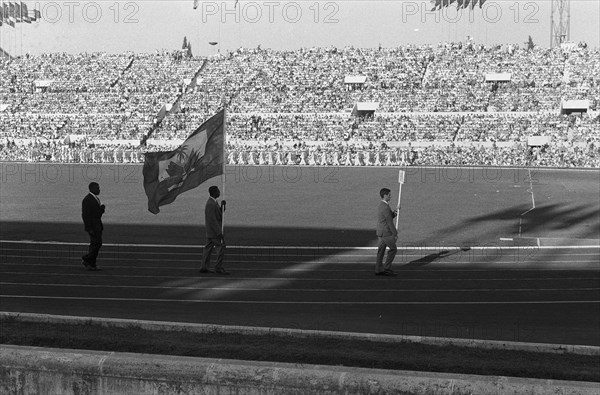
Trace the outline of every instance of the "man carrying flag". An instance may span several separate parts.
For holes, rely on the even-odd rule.
[[[160,212],[159,207],[173,202],[179,194],[198,186],[208,179],[224,174],[225,157],[224,153],[225,141],[225,110],[223,109],[204,123],[186,139],[180,147],[174,151],[146,153],[143,171],[144,187],[148,200],[148,210],[154,214]]]
[[[205,223],[207,242],[204,248],[200,273],[214,273],[226,275],[231,274],[223,268],[223,259],[226,246],[224,241],[222,220],[226,205],[224,200],[219,204],[217,199],[220,197],[220,189],[216,186],[209,187],[209,198],[205,206]],[[211,252],[214,248],[216,248],[217,260],[214,271],[210,267]]]

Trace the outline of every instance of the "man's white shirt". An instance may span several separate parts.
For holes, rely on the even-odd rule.
[[[99,197],[91,192],[88,193],[93,196],[98,203],[99,207],[101,204]]]

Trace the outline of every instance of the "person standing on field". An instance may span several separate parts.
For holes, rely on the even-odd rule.
[[[225,246],[222,224],[223,213],[225,210],[226,203],[224,200],[219,204],[218,199],[220,196],[220,189],[216,186],[209,187],[209,198],[205,206],[205,222],[207,242],[204,248],[200,273],[215,273],[225,275],[231,274],[223,268],[223,262],[226,245]],[[215,247],[217,258],[214,272],[210,267],[210,262],[212,251]]]
[[[382,276],[395,276],[398,274],[392,270],[392,264],[397,252],[396,242],[398,237],[398,232],[393,222],[393,218],[397,216],[397,210],[392,211],[389,205],[391,197],[391,190],[383,187],[380,191],[381,200],[378,206],[377,217],[376,235],[378,236],[378,248],[375,269],[375,274]],[[387,247],[389,249],[384,265],[383,260]]]
[[[84,228],[90,238],[90,243],[88,253],[82,257],[82,263],[87,270],[94,271],[100,270],[97,266],[96,262],[99,251],[102,245],[102,240],[103,224],[101,218],[105,211],[105,205],[101,203],[99,198],[100,190],[99,184],[95,182],[91,182],[88,187],[89,192],[84,198],[82,202],[82,217],[84,224]]]

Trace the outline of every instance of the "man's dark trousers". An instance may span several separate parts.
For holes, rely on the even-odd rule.
[[[99,251],[102,245],[102,232],[93,231],[95,232],[88,232],[90,239],[90,243],[88,251],[88,254],[84,255],[82,258],[84,261],[94,267],[96,266],[96,262]]]

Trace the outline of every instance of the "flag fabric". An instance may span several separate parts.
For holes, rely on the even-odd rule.
[[[16,22],[21,22],[21,7],[19,3],[14,3],[14,8],[15,6],[14,12],[14,16],[16,20]]]
[[[163,152],[146,153],[143,169],[144,187],[148,200],[148,210],[154,214],[160,213],[159,207],[173,202],[179,194],[196,187],[209,179],[224,173],[225,158],[224,154],[225,132],[224,124],[225,110],[221,110],[195,130],[182,144],[179,148],[173,151]]]
[[[0,6],[0,26],[6,24],[12,27],[15,27],[17,23],[30,23],[37,20],[41,19],[41,12],[38,10],[34,10],[33,15],[29,10],[27,5],[21,1],[17,2],[2,2]]]
[[[8,3],[8,14],[7,14],[10,21],[11,18],[15,18],[15,5],[12,3]]]
[[[28,8],[26,4],[21,2],[21,17],[22,21],[27,23],[31,23],[31,20],[30,20]]]

